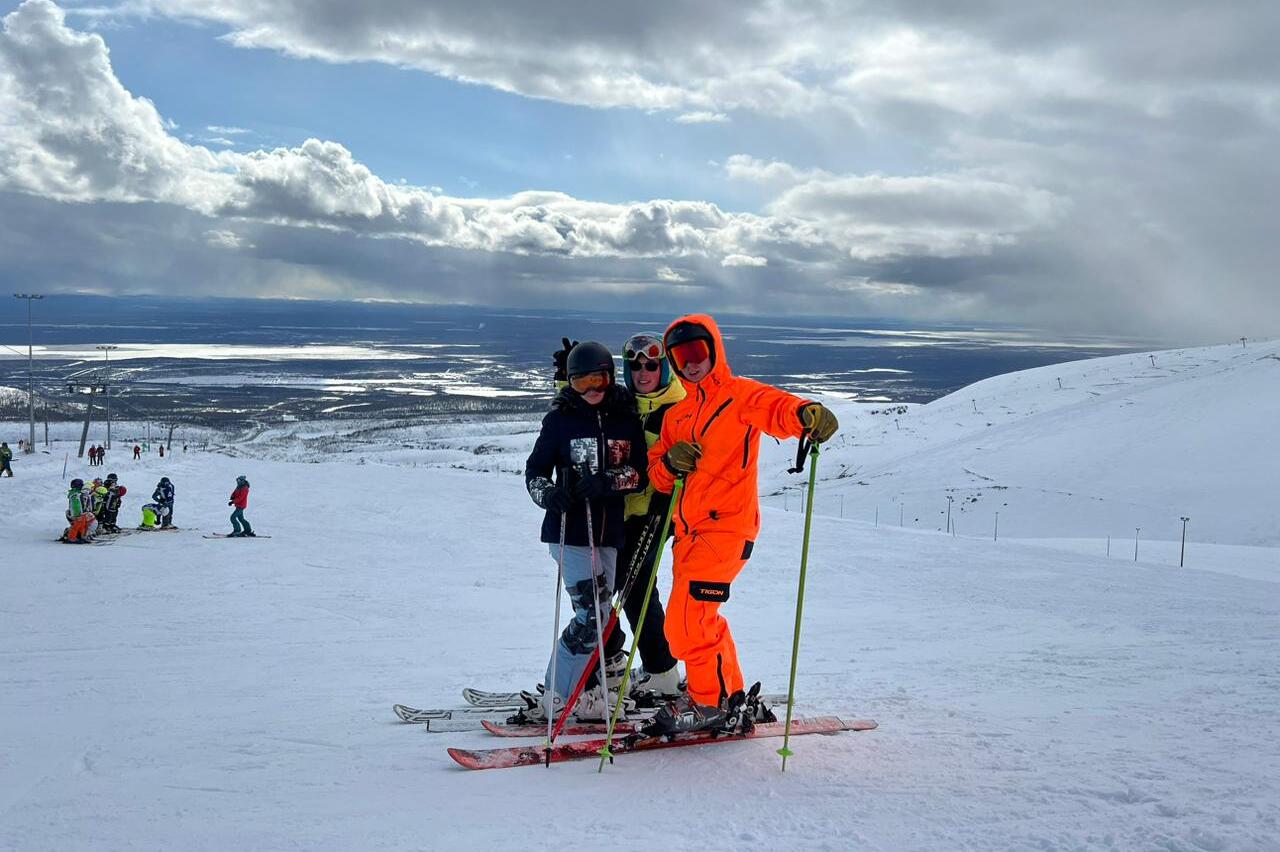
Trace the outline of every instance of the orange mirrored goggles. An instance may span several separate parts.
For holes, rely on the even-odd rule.
[[[710,349],[706,340],[695,339],[680,343],[670,347],[668,352],[678,369],[683,369],[687,364],[704,362],[710,355]]]
[[[579,393],[585,393],[593,391],[604,391],[611,383],[610,374],[606,371],[599,371],[571,377],[569,379],[570,388]]]

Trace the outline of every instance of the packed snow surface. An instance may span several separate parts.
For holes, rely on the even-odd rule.
[[[797,691],[798,713],[877,718],[879,731],[796,739],[785,776],[772,740],[624,756],[599,775],[594,762],[482,772],[459,770],[444,749],[510,744],[481,733],[431,733],[397,722],[389,705],[457,706],[461,687],[529,688],[540,678],[551,640],[555,566],[536,539],[540,519],[515,472],[533,437],[521,421],[346,432],[338,421],[246,436],[233,447],[111,461],[101,470],[70,464],[68,478],[115,470],[130,489],[122,515],[131,524],[161,474],[176,482],[178,533],[137,533],[102,547],[54,544],[62,525],[64,443],[16,462],[17,478],[0,480],[0,561],[7,577],[0,618],[0,849],[480,849],[522,846],[723,849],[1073,849],[1256,850],[1280,848],[1280,560],[1273,516],[1280,345],[1147,355],[1120,356],[1004,376],[903,413],[841,406],[845,431],[821,457]],[[726,607],[747,674],[771,691],[786,689],[803,518],[788,465],[795,444],[771,445],[762,465],[764,532]],[[240,473],[253,482],[248,518],[269,540],[209,540],[201,532],[228,530],[226,498]],[[1117,528],[1158,527],[1133,560],[1132,541],[1102,550],[1112,517]],[[1192,516],[1186,568],[1178,569],[1180,514]],[[1000,540],[982,513],[999,497]],[[891,497],[930,507],[899,518]],[[951,494],[955,536],[936,519]]]

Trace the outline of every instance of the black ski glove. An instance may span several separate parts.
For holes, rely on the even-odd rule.
[[[592,500],[600,498],[608,494],[611,490],[611,481],[607,474],[600,473],[583,476],[573,486],[572,491],[573,497],[577,500]]]
[[[563,486],[555,486],[547,491],[544,498],[545,508],[565,515],[570,509],[573,502],[569,489]]]
[[[562,349],[555,351],[552,356],[555,369],[554,376],[554,380],[559,381],[567,381],[567,360],[569,353],[573,347],[577,345],[578,341],[571,341],[566,337],[562,337]]]

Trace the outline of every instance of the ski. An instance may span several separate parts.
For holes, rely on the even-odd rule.
[[[246,538],[251,538],[268,539],[273,536],[268,535],[260,535],[256,534],[253,536],[237,536],[230,534],[220,534],[214,533],[212,534],[206,534],[201,537],[208,539]]]
[[[535,745],[473,750],[448,748],[449,756],[462,767],[474,770],[536,765],[598,757],[607,742],[602,738],[553,746],[549,749]],[[680,734],[669,737],[652,737],[641,734],[630,734],[615,741],[610,748],[615,756],[635,752],[681,747],[710,745],[743,740],[785,736],[784,722],[760,723],[746,733],[716,736],[708,733]],[[790,732],[792,736],[811,734],[832,734],[844,731],[867,731],[878,726],[873,720],[846,721],[836,717],[793,718]]]
[[[417,724],[432,720],[472,720],[477,721],[482,718],[503,719],[515,712],[515,708],[507,707],[481,708],[471,706],[455,708],[420,709],[400,704],[394,704],[392,710],[402,722]]]
[[[496,709],[502,708],[509,709],[513,712],[525,706],[520,692],[493,692],[465,687],[462,691],[464,700],[471,706],[479,708]],[[631,695],[640,709],[654,709],[663,702],[651,693],[639,692]],[[767,704],[785,704],[788,696],[784,693],[761,694],[760,700]]]
[[[530,737],[546,737],[546,724],[535,724],[503,723],[487,719],[483,719],[480,724],[483,729],[496,736],[507,738]],[[567,722],[560,732],[560,736],[597,735],[606,735],[608,726],[607,722]],[[614,734],[628,734],[633,733],[649,720],[647,716],[617,722]]]

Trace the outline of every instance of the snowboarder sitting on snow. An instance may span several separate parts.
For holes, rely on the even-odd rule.
[[[228,535],[232,537],[256,537],[248,521],[244,516],[244,510],[247,508],[250,486],[246,476],[237,476],[236,487],[231,494],[228,505],[235,507],[230,519],[233,526],[233,532]]]
[[[168,477],[161,477],[152,495],[152,499],[159,509],[159,515],[161,523],[161,528],[168,528],[172,526],[175,492],[174,487]]]
[[[139,530],[157,530],[161,511],[160,508],[153,503],[146,503],[141,507],[142,521]]]
[[[96,521],[92,512],[87,509],[85,501],[86,489],[82,479],[76,478],[71,481],[67,496],[67,509],[65,515],[69,525],[63,534],[62,540],[69,543],[89,543],[92,538]]]
[[[645,488],[645,440],[632,393],[614,382],[614,360],[605,346],[591,341],[575,345],[566,360],[567,385],[556,397],[525,466],[526,487],[535,504],[546,510],[541,535],[553,559],[562,560],[563,580],[575,613],[558,641],[544,681],[558,709],[575,687],[597,645],[599,618],[610,609],[618,548],[624,544],[624,495]],[[579,719],[605,719],[613,706],[605,685],[596,682],[580,696],[573,713]],[[524,692],[530,721],[546,720],[544,697]]]
[[[667,605],[666,634],[674,654],[686,664],[689,694],[659,710],[652,723],[655,730],[668,733],[721,728],[733,722],[725,709],[745,686],[729,625],[718,609],[730,597],[731,584],[749,559],[760,524],[757,489],[757,458],[761,432],[779,438],[809,435],[817,442],[827,441],[839,427],[835,416],[826,408],[771,386],[731,374],[719,328],[710,316],[695,314],[679,319],[668,328],[663,339],[667,354],[690,395],[667,411],[658,441],[648,450],[649,474],[658,491],[669,494],[678,475],[686,480],[673,517],[675,531],[672,591]]]

